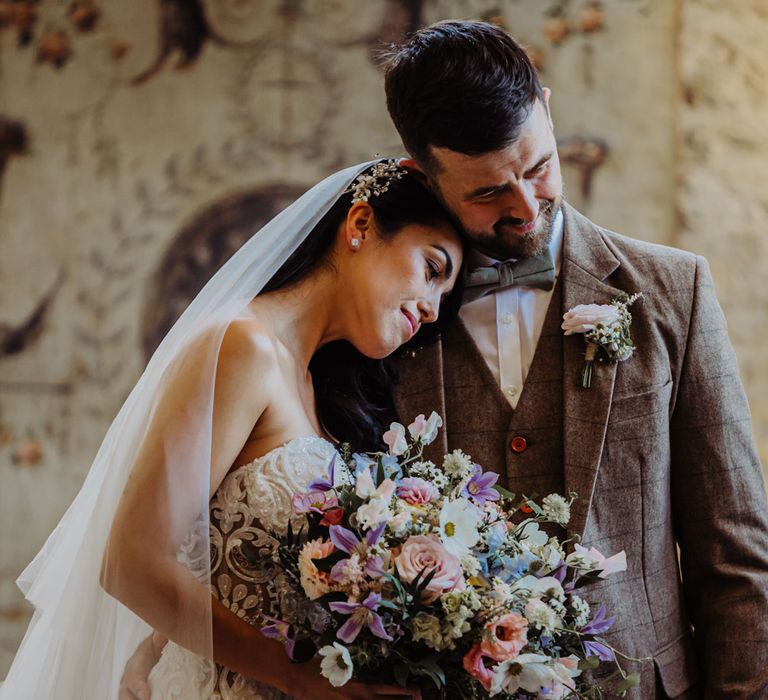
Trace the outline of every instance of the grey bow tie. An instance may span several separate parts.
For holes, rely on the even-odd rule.
[[[490,267],[482,267],[469,271],[465,282],[464,303],[471,302],[497,290],[512,286],[522,286],[538,288],[549,291],[554,287],[556,275],[554,261],[548,248],[542,255],[537,257],[497,263]]]

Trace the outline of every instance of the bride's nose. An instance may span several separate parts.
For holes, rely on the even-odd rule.
[[[417,306],[420,316],[420,323],[431,323],[437,320],[439,312],[439,301],[437,304],[432,300],[423,298],[418,302]]]

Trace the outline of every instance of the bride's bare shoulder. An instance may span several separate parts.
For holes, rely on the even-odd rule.
[[[277,367],[279,356],[279,342],[274,333],[267,323],[256,315],[249,315],[235,318],[230,324],[223,336],[219,359],[219,363],[235,363],[242,370],[256,371],[262,373]]]

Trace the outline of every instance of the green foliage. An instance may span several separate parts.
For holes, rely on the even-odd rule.
[[[616,690],[619,695],[623,697],[625,696],[628,690],[638,685],[640,681],[640,675],[636,673],[627,675],[617,686]]]

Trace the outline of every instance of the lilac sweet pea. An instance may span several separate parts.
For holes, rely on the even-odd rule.
[[[478,505],[482,506],[487,501],[495,501],[499,499],[500,495],[493,487],[499,478],[499,475],[489,471],[483,472],[482,467],[476,464],[473,468],[472,475],[468,482],[464,486],[461,493],[464,497],[472,500]]]
[[[310,512],[314,512],[322,514],[327,510],[331,508],[337,507],[339,502],[337,497],[329,495],[327,491],[318,490],[305,493],[296,493],[292,498],[292,506],[296,514],[304,514]]]
[[[337,631],[337,636],[340,640],[349,644],[355,640],[364,627],[368,628],[373,634],[381,639],[389,641],[393,639],[385,630],[382,619],[376,611],[381,601],[381,595],[372,591],[362,603],[330,602],[329,607],[332,611],[351,616]]]

